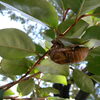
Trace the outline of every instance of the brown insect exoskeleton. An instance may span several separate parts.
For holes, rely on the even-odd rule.
[[[51,43],[53,43],[53,47],[51,49],[49,53],[51,60],[53,60],[55,62],[59,64],[71,64],[80,62],[84,60],[85,60],[86,56],[87,57],[89,50],[89,48],[85,47],[81,47],[78,45],[76,45],[65,47],[64,46],[61,42],[62,41],[55,41],[55,40]]]

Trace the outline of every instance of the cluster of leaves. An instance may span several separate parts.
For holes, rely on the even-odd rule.
[[[93,93],[94,91],[94,85],[92,79],[96,81],[100,82],[100,65],[99,61],[100,57],[100,39],[100,27],[98,22],[100,21],[100,0],[95,0],[97,1],[91,0],[55,0],[51,1],[43,0],[0,0],[0,4],[14,10],[16,10],[27,17],[28,18],[34,18],[39,21],[40,21],[45,24],[49,27],[49,30],[45,30],[44,34],[43,34],[45,38],[44,39],[49,42],[57,37],[62,34],[64,36],[61,39],[65,46],[72,44],[77,44],[85,46],[91,49],[92,48],[86,60],[87,62],[88,60],[87,69],[88,71],[94,74],[95,75],[89,76],[87,75],[78,69],[74,68],[73,69],[72,75],[71,75],[74,81],[80,89],[84,91],[89,93]],[[46,47],[42,49],[42,46],[35,44],[28,35],[20,30],[12,28],[8,28],[10,29],[4,29],[0,30],[0,56],[3,58],[0,65],[0,74],[2,74],[6,76],[12,78],[10,79],[15,80],[17,75],[22,75],[26,73],[27,73],[28,69],[36,62],[25,57],[32,56],[39,58],[42,54],[43,55],[50,46],[46,45]],[[49,57],[40,62],[39,66],[38,64],[38,68],[33,69],[30,75],[34,74],[40,71],[44,74],[41,78],[41,75],[35,76],[35,78],[43,80],[47,82],[58,83],[62,84],[67,85],[67,77],[70,76],[69,71],[70,66],[65,64],[63,65],[57,64],[50,60],[50,58]],[[32,93],[33,98],[36,94],[38,97],[48,97],[50,92],[54,93],[58,93],[58,91],[57,90],[50,87],[46,88],[42,88],[38,85],[36,84],[34,79],[30,79],[17,84],[18,85],[18,91],[22,96],[27,95],[30,93]],[[0,92],[1,98],[3,98],[2,96],[4,92],[1,88]],[[56,98],[48,98],[48,100],[59,100]],[[6,95],[12,95],[11,91],[9,90],[10,92]],[[66,11],[70,8],[69,12],[67,14]],[[92,20],[90,24],[88,18]],[[58,7],[60,9],[55,9]],[[4,8],[1,5],[2,9]],[[59,19],[59,15],[61,15],[60,17]],[[52,1],[53,5],[51,3]],[[7,90],[5,93],[6,94]]]

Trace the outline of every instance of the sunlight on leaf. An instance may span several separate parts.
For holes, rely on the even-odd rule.
[[[65,76],[61,75],[56,75],[48,74],[44,74],[44,76],[42,78],[43,80],[49,82],[58,83],[62,84],[67,85],[67,80]]]

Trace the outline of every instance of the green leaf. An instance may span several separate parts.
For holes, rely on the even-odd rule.
[[[0,68],[0,75],[2,75],[6,77],[9,77],[10,79],[15,80],[17,78],[13,75],[9,75],[5,72],[2,70],[1,65]]]
[[[92,39],[90,39],[90,40],[84,43],[84,47],[85,46],[89,48],[95,48],[100,46],[100,40]]]
[[[63,46],[69,46],[75,44],[83,45],[83,44],[87,41],[82,39],[76,38],[60,38],[62,39],[58,39],[65,45]]]
[[[50,40],[55,39],[56,35],[54,31],[51,29],[47,30],[46,30],[43,35],[45,38],[48,38],[46,39],[52,41]]]
[[[48,97],[50,93],[57,94],[59,94],[59,91],[58,90],[51,87],[46,87],[48,88],[43,88],[39,89],[39,96],[42,97]]]
[[[3,100],[4,90],[2,89],[0,89],[0,100]]]
[[[57,29],[60,35],[62,33],[69,27],[74,23],[74,20],[67,20],[65,21],[60,24],[59,25]]]
[[[85,39],[98,39],[99,41],[100,37],[100,26],[91,26],[93,27],[88,28],[84,34],[82,38]]]
[[[28,37],[28,35],[21,31],[17,29],[11,28],[7,28],[9,29],[4,29],[0,30],[0,56],[2,56],[4,58],[10,59],[19,58],[23,58],[27,56],[29,56],[33,54],[34,54],[35,50],[35,46],[31,39]]]
[[[99,57],[100,52],[98,55],[99,56],[91,55],[92,56],[88,58],[88,62],[87,67],[88,71],[97,75],[100,75],[100,55]]]
[[[100,0],[95,0],[97,1],[91,0],[82,0],[82,2],[80,6],[80,8],[78,14],[78,15],[82,15],[98,7],[100,7]]]
[[[35,44],[36,50],[36,52],[40,54],[44,54],[45,52],[45,50],[40,46],[41,45]]]
[[[82,2],[82,0],[62,0],[64,5],[65,9],[71,8],[73,11],[77,13],[79,9]]]
[[[47,50],[51,48],[53,44],[52,45],[51,41],[45,41],[45,49]]]
[[[58,97],[48,97],[48,100],[66,100],[66,99]]]
[[[12,7],[16,8],[21,11],[27,14],[40,20],[52,27],[53,25],[53,27],[57,26],[58,22],[58,18],[55,8],[46,0],[0,0],[3,1],[5,3],[7,3],[5,4],[4,3],[4,5],[12,9],[13,8],[9,7],[12,6]],[[5,5],[8,4],[11,5],[9,6],[7,5]]]
[[[89,56],[87,58],[88,62],[87,67],[89,71],[97,75],[100,75],[100,71],[99,73],[100,67],[98,66],[100,66],[99,62],[100,56],[100,47],[98,47],[92,50],[91,51],[89,54]]]
[[[90,54],[89,52],[90,57],[93,56],[93,57],[100,56],[100,47],[96,47],[98,48],[93,48],[95,49],[91,50]]]
[[[32,91],[34,87],[34,82],[31,78],[30,80],[27,80],[22,82],[18,84],[17,91],[23,96],[27,95],[32,92]]]
[[[4,92],[4,96],[8,96],[16,94],[15,93],[11,91],[13,90],[8,89],[10,90],[8,90]]]
[[[1,63],[1,68],[6,74],[8,74],[8,75],[20,75],[24,73],[27,72],[28,68],[31,66],[32,66],[32,63],[30,62],[27,59],[23,58],[23,59],[18,59],[18,60],[6,60],[6,59],[3,59]],[[29,65],[31,65],[29,66]],[[30,64],[29,64],[30,63]]]
[[[67,80],[65,76],[61,75],[56,75],[48,74],[44,74],[44,76],[42,78],[43,80],[49,82],[58,83],[62,84],[67,85]]]
[[[92,77],[95,81],[100,82],[100,75],[93,75]]]
[[[67,8],[71,8],[75,13],[78,13],[78,15],[82,15],[98,7],[100,7],[100,0],[95,0],[97,1],[93,0],[62,0],[64,4],[64,6],[67,10]]]
[[[88,25],[85,21],[81,20],[66,34],[66,37],[75,38],[77,38],[81,36],[84,31],[85,31],[88,26]],[[58,27],[58,32],[61,33],[65,32],[67,28],[69,28],[74,22],[74,20],[66,20],[65,22],[61,23]]]
[[[44,73],[48,73],[58,75],[63,75],[68,76],[69,72],[69,68],[68,65],[65,65],[57,64],[50,60],[50,58],[43,60],[38,67],[40,71]]]
[[[88,76],[82,72],[77,69],[76,68],[73,72],[73,78],[78,87],[82,90],[88,93],[92,93],[94,90],[94,85],[92,81],[89,77],[90,76]]]
[[[97,8],[96,8],[93,14],[95,14],[93,15],[99,18],[100,18],[100,7],[99,7]]]

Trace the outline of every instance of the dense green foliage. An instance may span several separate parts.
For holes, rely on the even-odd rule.
[[[32,40],[28,35],[28,34],[20,30],[13,28],[9,28],[1,29],[0,32],[0,56],[3,58],[0,64],[0,74],[10,78],[14,81],[19,80],[16,78],[18,75],[23,79],[19,81],[16,83],[18,83],[17,90],[20,95],[23,96],[27,95],[31,93],[31,94],[30,98],[34,99],[35,97],[40,98],[44,98],[48,97],[48,100],[62,100],[64,99],[53,97],[49,97],[51,92],[58,95],[59,91],[51,87],[46,87],[44,88],[40,86],[41,81],[42,82],[47,82],[65,84],[63,85],[72,84],[76,84],[79,88],[85,92],[93,94],[95,89],[95,87],[93,81],[100,82],[100,27],[100,0],[0,0],[1,9],[7,8],[8,9],[16,10],[17,11],[29,19],[34,19],[38,22],[39,22],[43,25],[47,25],[48,29],[49,30],[45,29],[43,34],[45,42],[45,46],[39,45],[32,41]],[[55,39],[58,38],[63,43],[65,47],[73,45],[78,45],[83,47],[87,47],[90,49],[88,57],[84,60],[87,62],[86,67],[84,72],[84,68],[80,69],[80,65],[85,62],[81,62],[77,64],[58,64],[52,61],[48,55],[47,52],[52,46],[51,41]],[[9,96],[13,95],[12,91],[6,89],[10,89],[9,85],[7,85],[7,86],[0,89],[0,100],[1,100],[7,96]],[[87,71],[93,74],[92,76],[87,75]],[[30,56],[34,57],[34,60],[30,60]],[[23,78],[22,77],[24,73],[26,76]],[[29,71],[28,75],[26,73]],[[58,37],[61,36],[63,37]],[[35,62],[38,61],[37,63]],[[39,73],[41,72],[42,74]],[[31,78],[26,78],[29,77]]]

